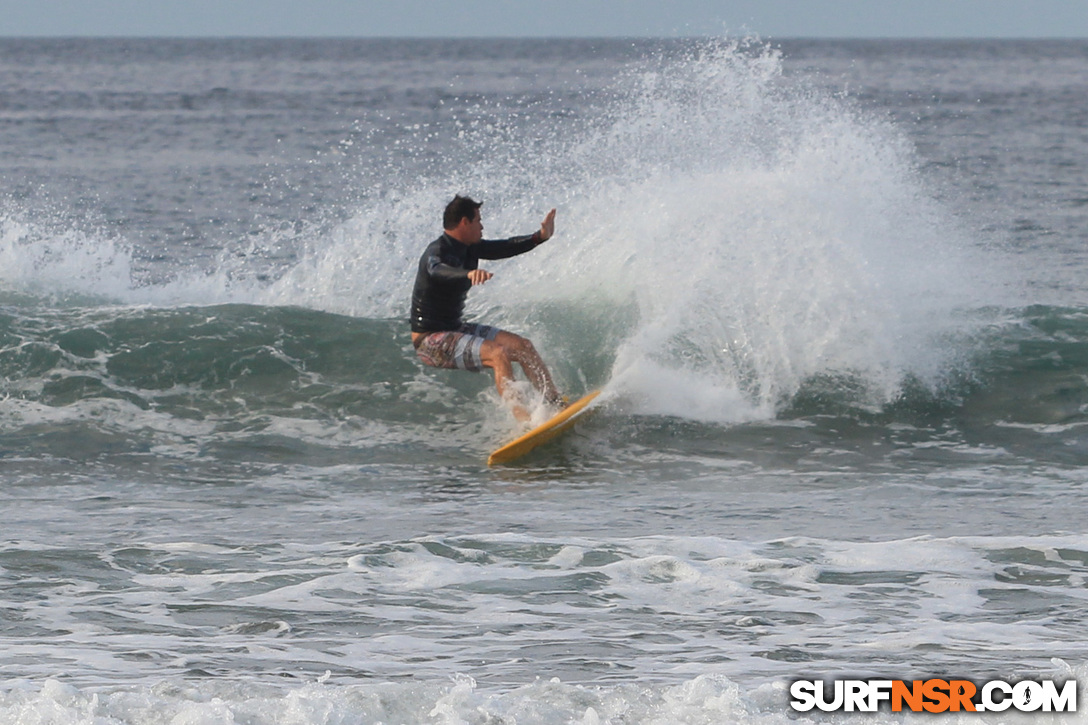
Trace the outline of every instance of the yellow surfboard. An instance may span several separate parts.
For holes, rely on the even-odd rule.
[[[602,392],[598,390],[588,394],[559,412],[546,422],[493,452],[488,459],[488,466],[509,462],[521,457],[537,447],[551,440],[573,426],[588,410],[588,405]]]

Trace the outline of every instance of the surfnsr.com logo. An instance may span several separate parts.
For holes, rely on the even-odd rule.
[[[1052,680],[1008,682],[998,680],[986,682],[980,687],[971,681],[934,679],[909,681],[868,679],[864,680],[836,680],[830,683],[819,680],[797,680],[790,685],[791,706],[795,711],[808,712],[815,708],[822,711],[877,712],[885,702],[893,712],[903,711],[939,713],[948,712],[1001,712],[1011,709],[1022,712],[1077,712],[1077,683],[1073,679],[1060,684]]]

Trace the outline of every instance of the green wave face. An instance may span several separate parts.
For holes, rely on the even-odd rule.
[[[405,324],[399,320],[371,320],[291,307],[227,305],[211,307],[31,309],[9,306],[0,319],[0,375],[5,379],[6,409],[3,446],[9,456],[30,449],[61,456],[92,457],[102,453],[147,451],[166,446],[202,456],[231,450],[231,456],[297,458],[319,463],[377,455],[395,457],[420,450],[473,459],[516,431],[491,387],[491,377],[425,368],[415,359]],[[756,431],[790,421],[807,422],[806,440],[862,443],[875,437],[900,436],[912,426],[925,438],[944,428],[1000,446],[1013,429],[1020,437],[1072,435],[1088,417],[1088,311],[1032,306],[979,333],[962,356],[964,362],[935,386],[907,376],[892,399],[874,398],[871,382],[855,370],[831,370],[809,377],[766,418],[730,424],[646,410],[642,399],[608,380],[625,330],[638,323],[615,310],[596,317],[556,308],[536,311],[554,331],[541,345],[566,389],[613,386],[612,402],[591,426],[615,443],[683,450],[743,444]],[[780,428],[773,433],[784,455],[793,435]]]

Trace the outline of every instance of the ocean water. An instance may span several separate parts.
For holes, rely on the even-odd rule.
[[[899,714],[806,716],[789,709],[787,685],[797,678],[1088,678],[1088,105],[1088,41],[766,41],[750,38],[675,41],[501,40],[0,40],[0,722],[25,724],[662,723],[902,722]],[[488,236],[529,233],[549,208],[558,207],[557,236],[529,255],[489,264],[496,278],[470,295],[469,316],[531,336],[568,393],[604,388],[603,405],[571,434],[511,466],[487,468],[486,453],[520,431],[486,376],[425,369],[413,357],[406,322],[414,266],[453,192],[482,198]],[[996,712],[971,722],[1041,721]]]

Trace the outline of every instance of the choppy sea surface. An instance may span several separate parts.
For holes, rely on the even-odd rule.
[[[672,41],[506,40],[0,40],[0,722],[114,725],[261,723],[781,723],[813,719],[900,722],[899,714],[806,716],[789,709],[787,683],[798,678],[1088,679],[1088,41],[766,41],[750,38]],[[414,359],[405,322],[415,264],[454,192],[482,198],[488,237],[529,233],[550,207],[558,208],[558,235],[529,255],[489,264],[496,278],[470,295],[469,316],[531,336],[569,394],[602,387],[604,404],[571,434],[510,466],[487,468],[486,453],[520,431],[486,376],[426,369]],[[973,723],[1017,720],[1006,713],[970,717]]]

